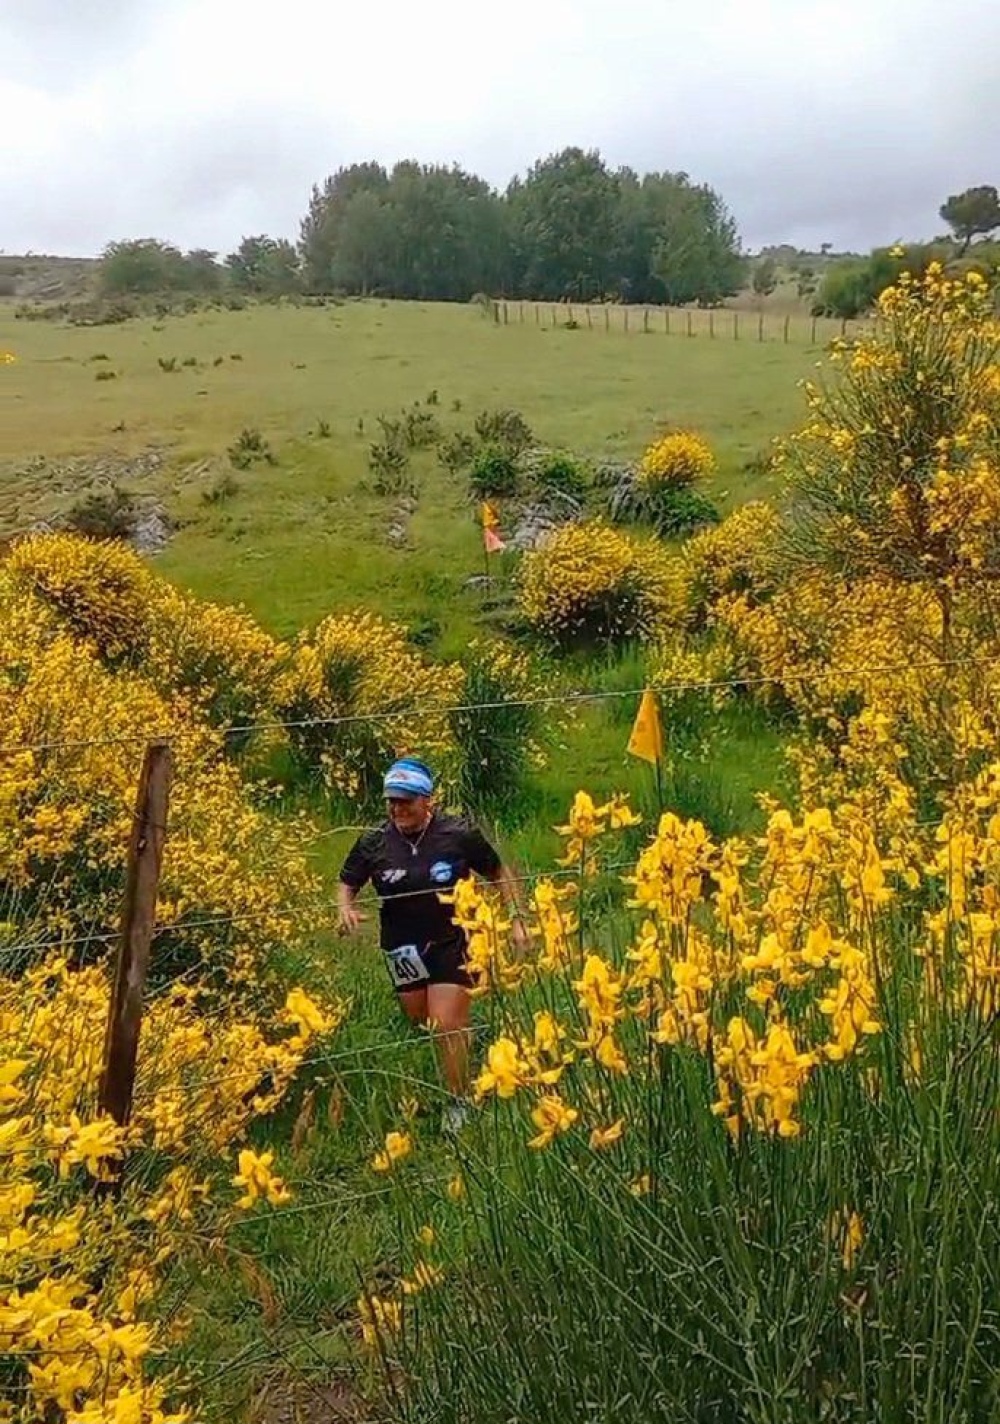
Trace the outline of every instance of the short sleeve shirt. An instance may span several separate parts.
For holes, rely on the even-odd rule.
[[[341,881],[356,890],[371,882],[380,900],[381,946],[387,950],[414,943],[420,946],[447,943],[461,937],[452,919],[451,907],[439,899],[440,893],[452,890],[457,882],[474,872],[490,878],[502,865],[497,851],[476,827],[461,818],[436,813],[418,843],[407,838],[390,822],[361,835],[348,855],[340,873]]]

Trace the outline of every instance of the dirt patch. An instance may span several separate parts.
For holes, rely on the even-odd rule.
[[[297,1376],[279,1376],[265,1382],[259,1393],[250,1413],[251,1424],[379,1424],[384,1415],[379,1415],[354,1387],[349,1377],[310,1381]]]

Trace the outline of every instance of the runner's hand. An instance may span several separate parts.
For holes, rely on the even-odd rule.
[[[353,906],[340,907],[339,928],[340,934],[351,935],[358,931],[362,923],[366,921],[368,917],[360,912]]]

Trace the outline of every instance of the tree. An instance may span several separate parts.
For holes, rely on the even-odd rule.
[[[226,261],[234,288],[251,294],[265,296],[289,295],[300,288],[299,258],[294,246],[285,239],[274,239],[266,235],[243,237],[238,249],[227,256]]]
[[[385,168],[375,161],[340,168],[320,185],[314,185],[307,214],[301,224],[299,244],[306,283],[312,290],[327,291],[333,284],[333,269],[342,226],[352,199],[363,191],[379,197],[385,196],[389,180]]]
[[[150,238],[111,242],[105,248],[101,256],[99,273],[101,289],[107,295],[133,294],[138,295],[161,294],[185,289],[185,262],[179,249],[169,243]]]
[[[1000,197],[996,188],[990,184],[971,188],[949,197],[940,209],[940,215],[951,227],[956,237],[962,241],[961,256],[966,252],[975,236],[986,236],[1000,227]]]
[[[752,271],[752,288],[756,296],[762,298],[772,294],[776,288],[778,280],[778,274],[777,265],[773,257],[761,257],[754,265]]]
[[[519,284],[525,295],[553,301],[571,297],[584,301],[602,297],[615,285],[611,261],[618,233],[619,190],[616,178],[609,171],[598,152],[569,147],[534,164],[526,179],[508,189],[512,224],[523,263]]]
[[[674,306],[697,300],[701,305],[715,305],[739,290],[744,276],[744,260],[740,252],[735,223],[721,199],[711,188],[684,183],[677,186],[660,231],[653,258],[655,271],[663,284],[667,301]]]
[[[207,294],[217,292],[221,286],[224,272],[217,259],[218,253],[205,249],[193,249],[185,254],[183,260],[183,278],[186,290]]]

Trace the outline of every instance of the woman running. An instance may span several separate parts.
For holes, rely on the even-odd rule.
[[[433,803],[434,780],[425,763],[408,757],[396,761],[383,778],[388,820],[361,835],[346,858],[340,873],[338,904],[341,929],[354,934],[363,920],[355,904],[359,891],[370,881],[380,899],[381,947],[402,1008],[412,1022],[434,1026],[443,1076],[451,1098],[444,1111],[444,1128],[457,1132],[467,1116],[468,1052],[471,977],[468,972],[464,933],[453,923],[451,908],[438,897],[473,872],[500,886],[513,913],[513,943],[520,948],[527,941],[513,878],[490,842],[468,821],[439,812]]]

